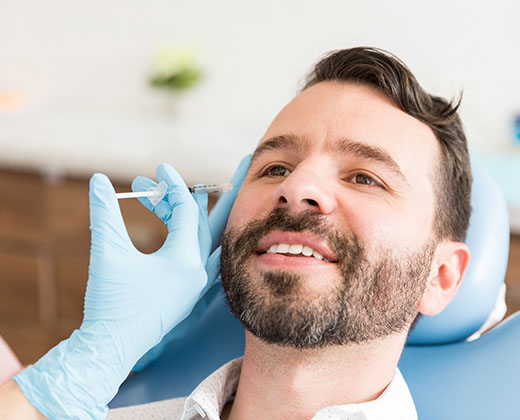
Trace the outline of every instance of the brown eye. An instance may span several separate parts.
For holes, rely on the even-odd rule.
[[[278,165],[270,167],[264,172],[264,176],[278,177],[280,176],[287,177],[290,173],[290,171],[282,166]]]
[[[354,175],[351,179],[355,184],[373,186],[379,186],[379,184],[370,177],[368,175],[362,174],[360,174],[362,173]]]

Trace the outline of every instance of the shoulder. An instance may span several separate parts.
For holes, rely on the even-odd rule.
[[[167,400],[156,402],[133,406],[114,409],[109,410],[107,420],[140,420],[153,418],[155,420],[179,420],[183,413],[184,405],[186,398],[176,398]]]

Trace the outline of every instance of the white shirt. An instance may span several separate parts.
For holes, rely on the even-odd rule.
[[[220,415],[225,405],[236,392],[242,365],[242,357],[227,363],[208,377],[187,397],[110,410],[107,419],[113,420],[220,420]],[[395,374],[391,382],[383,393],[375,400],[364,403],[331,406],[321,409],[310,420],[417,420],[417,415],[412,397],[406,383],[397,367]]]

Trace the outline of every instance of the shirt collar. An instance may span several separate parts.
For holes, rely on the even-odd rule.
[[[202,417],[207,417],[208,420],[219,420],[221,412],[227,402],[235,393],[237,388],[242,366],[242,357],[231,361],[224,365],[199,384],[186,400],[183,414],[180,420],[187,420],[191,419],[198,414]]]
[[[383,393],[375,400],[365,403],[329,406],[320,410],[313,416],[312,420],[323,420],[332,418],[336,420],[374,420],[383,418],[387,420],[417,419],[415,406],[407,385],[400,371],[397,367],[393,379]],[[183,414],[180,420],[189,420],[198,415],[209,420],[219,420],[221,412],[225,405],[236,392],[242,366],[242,357],[231,361],[224,365],[199,384],[186,400]]]
[[[414,403],[408,387],[399,369],[397,367],[394,376],[392,380],[383,393],[375,400],[363,403],[332,406],[327,407],[318,411],[311,420],[322,420],[332,418],[336,420],[376,420],[380,419],[391,420],[403,420],[401,419],[414,420],[418,419]]]

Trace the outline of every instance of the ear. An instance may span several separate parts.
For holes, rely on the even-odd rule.
[[[438,245],[434,258],[429,278],[424,292],[419,302],[418,309],[419,313],[432,316],[440,313],[449,304],[456,294],[464,277],[470,258],[470,251],[466,244],[459,242],[445,242]]]

